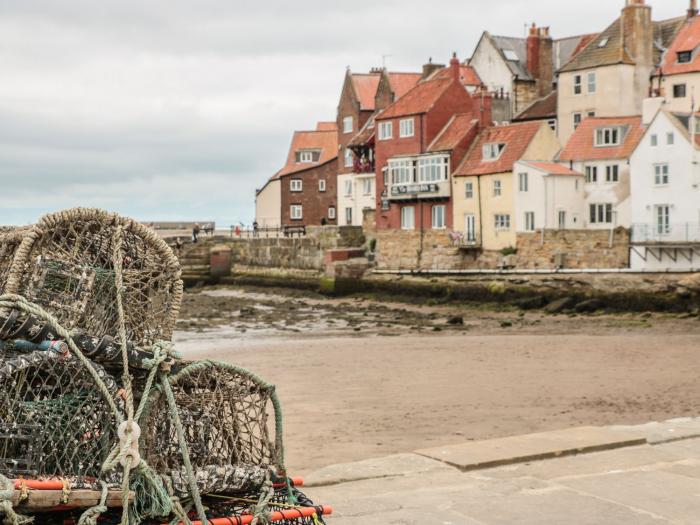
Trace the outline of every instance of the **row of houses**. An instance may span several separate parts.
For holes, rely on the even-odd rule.
[[[287,227],[325,224],[364,225],[380,231],[443,231],[450,241],[477,261],[479,252],[514,251],[520,235],[556,230],[597,231],[624,228],[632,232],[628,264],[639,269],[700,268],[700,174],[697,155],[700,145],[695,92],[700,84],[700,24],[696,0],[691,0],[686,14],[669,20],[653,21],[652,7],[643,0],[626,0],[620,16],[599,33],[553,39],[548,28],[532,26],[526,39],[483,34],[469,60],[460,61],[455,54],[447,66],[428,61],[418,73],[398,73],[376,68],[368,73],[346,72],[335,122],[319,122],[315,130],[295,132],[285,166],[256,193],[256,220],[260,226]]]

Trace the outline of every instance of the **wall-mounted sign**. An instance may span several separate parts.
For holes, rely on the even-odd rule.
[[[389,200],[385,199],[382,199],[381,202],[381,210],[384,211],[388,211],[390,208],[390,204]]]
[[[426,183],[423,184],[395,185],[391,187],[391,192],[392,196],[410,195],[428,193],[436,193],[440,190],[438,184],[430,183]]]

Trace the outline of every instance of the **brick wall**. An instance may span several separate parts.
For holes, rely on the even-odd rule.
[[[533,233],[517,233],[517,267],[524,269],[555,269],[555,259],[558,254],[564,254],[565,263],[564,267],[572,269],[604,269],[625,268],[629,267],[629,253],[630,239],[629,230],[618,228],[614,233],[611,247],[610,230],[546,230],[543,243],[541,230]]]
[[[372,114],[372,111],[362,111],[359,102],[355,97],[351,84],[351,77],[348,73],[341,93],[341,96],[338,107],[337,119],[338,133],[338,143],[340,147],[338,151],[337,170],[338,174],[352,173],[354,168],[345,166],[345,152],[347,145],[365,124]],[[353,132],[345,134],[343,130],[343,119],[349,116],[353,116]]]
[[[335,159],[322,165],[313,167],[304,171],[281,177],[281,221],[283,226],[320,226],[324,217],[329,225],[337,225],[337,165]],[[290,208],[291,204],[301,204],[303,208],[303,216],[301,220],[290,220]],[[293,179],[301,179],[303,183],[301,192],[291,192],[289,182]],[[328,209],[332,206],[336,207],[336,218],[331,220],[328,216]],[[324,192],[319,192],[319,181],[322,179],[326,181],[326,188]]]

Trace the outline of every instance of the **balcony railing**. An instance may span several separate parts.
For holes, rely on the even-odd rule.
[[[676,223],[672,224],[633,224],[631,238],[632,243],[663,243],[668,244],[691,243],[696,243],[700,242],[700,223]]]
[[[453,245],[458,247],[462,249],[475,249],[481,247],[481,241],[478,234],[475,232],[463,232],[453,231],[449,234],[452,241]]]
[[[353,163],[353,172],[360,174],[370,173],[374,173],[375,169],[375,165],[373,161],[364,160],[360,159],[355,159]]]

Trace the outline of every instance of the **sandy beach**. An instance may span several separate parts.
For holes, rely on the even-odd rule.
[[[326,465],[414,450],[423,447],[583,425],[631,424],[696,414],[700,398],[700,319],[650,314],[636,315],[552,316],[537,312],[499,311],[491,312],[462,305],[410,305],[362,299],[325,299],[313,296],[229,289],[198,292],[187,296],[181,329],[176,335],[177,346],[189,358],[213,357],[245,366],[277,385],[285,414],[287,461],[290,472],[303,474]],[[461,317],[464,324],[456,324],[455,317]]]

